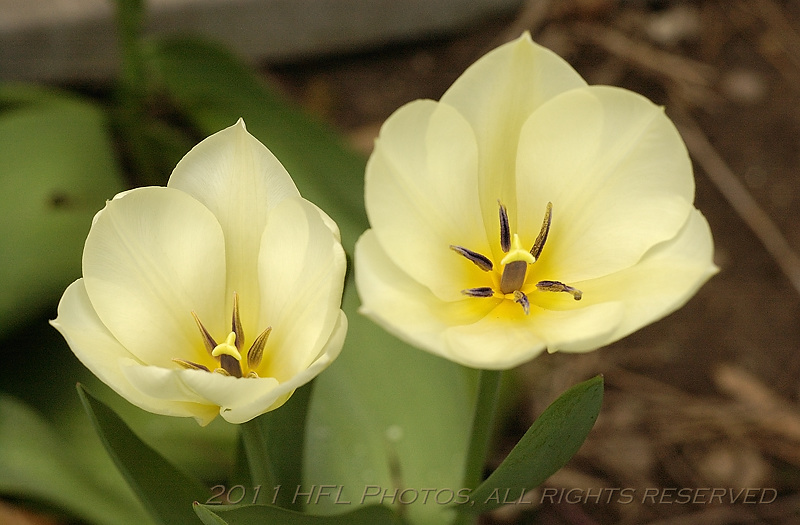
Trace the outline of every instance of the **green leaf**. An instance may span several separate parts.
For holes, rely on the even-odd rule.
[[[154,520],[165,525],[187,524],[196,523],[196,517],[192,509],[192,502],[197,501],[206,501],[211,492],[196,480],[184,474],[139,439],[113,411],[90,394],[82,385],[78,385],[78,392],[85,409],[90,417],[97,433],[118,469],[126,479]]]
[[[96,107],[72,97],[59,95],[55,91],[0,86],[0,106],[7,108],[0,116],[0,192],[5,197],[0,213],[0,283],[4,292],[0,297],[0,338],[12,329],[38,316],[55,302],[69,283],[80,276],[82,248],[94,214],[123,187],[103,115]]]
[[[210,510],[209,510],[208,506],[203,505],[197,502],[196,501],[193,505],[196,514],[201,520],[204,525],[228,525],[228,523]]]
[[[300,513],[273,506],[265,505],[217,506],[195,504],[195,511],[205,525],[237,525],[256,524],[297,525],[391,525],[403,523],[389,508],[379,505],[364,506],[350,512],[328,516],[320,516]]]
[[[341,355],[333,365],[316,379],[308,417],[302,490],[333,482],[343,486],[347,499],[367,504],[382,502],[364,492],[387,491],[383,503],[390,504],[396,487],[460,489],[477,376],[475,372],[405,345],[359,314],[359,303],[351,278],[346,288],[343,304],[349,323],[348,337]],[[286,167],[303,195],[326,211],[339,224],[345,249],[351,254],[356,239],[368,226],[363,204],[363,183],[365,159],[346,148],[338,135],[281,99],[248,68],[223,49],[198,41],[155,41],[150,49],[149,66],[169,97],[204,134],[211,134],[244,118],[249,131],[264,143]],[[445,504],[425,503],[403,506],[411,522],[441,524],[451,517]],[[327,499],[314,505],[314,514],[334,514],[342,509]]]
[[[524,491],[537,487],[567,463],[578,450],[596,421],[601,408],[603,393],[603,376],[597,376],[569,389],[557,399],[543,412],[496,470],[478,487],[472,492],[469,504],[459,507],[459,510],[478,513],[488,511],[519,498]]]
[[[3,496],[31,501],[52,507],[88,523],[99,525],[139,525],[152,523],[145,511],[125,484],[106,456],[100,461],[84,446],[76,446],[55,433],[50,425],[26,405],[7,395],[0,395],[0,492]],[[87,445],[97,445],[93,442]]]

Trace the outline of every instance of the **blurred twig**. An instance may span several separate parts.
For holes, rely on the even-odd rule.
[[[788,58],[796,68],[800,69],[800,34],[793,23],[789,21],[782,7],[771,0],[746,0],[747,7],[767,24],[772,29],[771,33],[776,39]]]
[[[727,365],[720,367],[715,371],[714,378],[718,388],[745,406],[752,409],[752,416],[765,433],[772,435],[778,435],[794,443],[800,443],[800,414],[796,409],[770,389],[756,377],[742,369],[734,366]]]
[[[689,58],[659,49],[645,42],[635,40],[615,29],[597,24],[584,22],[575,22],[573,26],[575,37],[601,47],[610,53],[642,69],[653,72],[676,81],[704,88],[711,86],[718,76],[716,69],[712,66]]]
[[[755,523],[759,523],[759,517],[745,509],[729,507],[728,506],[722,507],[706,505],[702,510],[688,513],[673,517],[658,519],[654,521],[650,521],[647,525],[728,525],[732,523],[745,523],[750,522]]]
[[[516,18],[503,33],[501,36],[502,41],[497,43],[498,45],[512,40],[518,37],[525,31],[529,31],[535,35],[548,18],[552,4],[552,0],[527,0],[524,4]]]
[[[758,44],[756,48],[757,52],[785,79],[789,86],[796,89],[800,84],[800,35],[797,31],[795,25],[789,20],[781,6],[770,0],[742,0],[734,3],[727,0],[720,0],[724,5],[723,11],[733,25],[746,38],[753,39],[754,28],[759,22],[767,28],[756,39]]]
[[[789,280],[796,292],[800,295],[800,258],[794,251],[783,234],[771,218],[757,202],[722,157],[696,122],[683,110],[677,124],[690,152],[694,158],[736,212],[755,234]]]

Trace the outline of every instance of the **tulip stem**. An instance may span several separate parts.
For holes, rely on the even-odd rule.
[[[473,416],[471,434],[465,467],[463,488],[475,489],[482,482],[483,469],[493,432],[495,416],[500,387],[502,372],[495,370],[481,370],[479,373],[477,394]]]
[[[250,473],[251,481],[253,485],[271,489],[275,485],[276,481],[274,470],[269,454],[267,441],[263,426],[257,418],[240,425],[242,438],[248,466]]]

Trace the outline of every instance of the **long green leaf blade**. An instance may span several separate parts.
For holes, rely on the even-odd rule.
[[[459,508],[464,511],[478,513],[488,511],[507,503],[508,494],[520,495],[523,491],[537,487],[567,463],[578,450],[596,421],[601,408],[603,393],[603,376],[596,376],[569,389],[551,404],[537,419],[497,469],[471,494],[470,503]]]
[[[78,392],[85,409],[91,419],[97,433],[117,467],[155,521],[164,525],[194,524],[198,520],[192,508],[193,501],[206,501],[210,494],[209,489],[180,471],[138,438],[115,412],[90,394],[83,386],[78,384]]]

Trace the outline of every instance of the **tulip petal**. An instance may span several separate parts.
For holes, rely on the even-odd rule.
[[[495,298],[474,298],[462,296],[458,301],[442,301],[429,290],[400,269],[382,249],[374,230],[368,230],[360,237],[355,248],[355,258],[358,262],[355,267],[355,279],[362,305],[359,311],[399,338],[413,345],[445,357],[445,348],[443,336],[445,330],[452,325],[476,322],[495,308],[503,300]]]
[[[446,344],[444,357],[466,366],[481,369],[505,369],[513,367],[538,355],[546,349],[546,342],[516,321],[511,319],[488,316],[475,323],[449,327],[445,333]]]
[[[264,357],[257,370],[260,376],[274,377],[282,383],[304,370],[319,356],[321,350],[330,337],[339,317],[346,263],[344,251],[314,205],[300,198],[286,199],[270,211],[260,244],[259,267],[259,282],[262,289],[259,328],[274,327],[264,351]]]
[[[209,137],[197,145],[178,163],[169,180],[168,187],[179,189],[191,195],[206,206],[216,217],[223,230],[228,277],[226,310],[231,310],[233,292],[238,292],[244,327],[256,325],[259,304],[257,263],[260,244],[269,211],[286,197],[298,197],[299,193],[286,170],[270,151],[246,130],[244,123],[241,119],[236,124]]]
[[[84,282],[90,301],[102,322],[119,342],[143,363],[169,368],[174,368],[173,357],[200,362],[208,357],[191,314],[194,310],[212,333],[220,333],[231,312],[224,310],[225,272],[224,243],[219,225],[212,214],[192,197],[175,189],[150,187],[126,192],[124,196],[111,200],[97,216],[86,241],[83,259]]]
[[[449,354],[448,358],[467,366],[484,369],[508,369],[532,359],[546,349],[552,352],[569,345],[599,348],[621,321],[623,313],[622,305],[618,303],[606,303],[565,311],[543,310],[533,307],[529,316],[518,315],[519,306],[507,301],[498,307],[497,311],[473,324],[450,327],[446,333]],[[512,312],[501,312],[514,309]]]
[[[149,395],[133,385],[122,370],[132,365],[143,368],[135,359],[114,337],[102,323],[93,308],[85,289],[83,279],[79,279],[67,288],[59,304],[57,320],[50,322],[64,337],[79,360],[96,376],[120,395],[135,405],[145,410],[164,415],[196,418],[204,424],[210,422],[218,412],[218,407],[202,403],[189,402],[173,399],[163,399]]]
[[[713,242],[707,221],[699,211],[693,210],[684,226],[675,238],[658,245],[645,254],[641,261],[632,267],[608,276],[581,283],[580,287],[584,292],[584,300],[588,305],[611,296],[624,305],[625,313],[623,320],[603,344],[608,344],[624,337],[646,325],[661,319],[684,305],[718,269],[713,263]],[[572,351],[583,351],[591,348],[577,347]]]
[[[514,179],[508,175],[514,173],[520,130],[530,114],[543,104],[560,93],[585,86],[585,82],[569,64],[553,52],[533,42],[526,32],[522,37],[491,51],[470,66],[442,96],[441,102],[455,107],[469,123],[476,134],[478,146],[481,202],[483,218],[489,233],[492,247],[498,245],[498,235],[495,229],[498,199],[508,204],[515,201]],[[510,210],[513,222],[515,210]]]
[[[449,245],[463,246],[478,252],[490,250],[480,211],[477,175],[477,149],[474,135],[467,122],[452,107],[430,101],[416,101],[401,108],[385,122],[366,170],[365,198],[370,221],[388,255],[412,277],[425,285],[440,298],[452,300],[459,298],[463,283],[484,279],[483,272],[450,250]]]
[[[154,398],[167,401],[176,401],[188,403],[205,403],[211,406],[219,406],[215,402],[194,391],[182,381],[182,376],[187,375],[193,376],[198,375],[214,379],[228,377],[221,374],[199,370],[189,370],[175,367],[170,369],[149,365],[142,365],[132,360],[124,360],[122,364],[122,369],[125,376],[136,388]]]
[[[228,421],[230,409],[244,403],[257,402],[261,409],[259,413],[265,412],[280,394],[277,392],[278,382],[275,378],[239,378],[201,371],[189,370],[175,371],[174,380],[183,388],[219,407],[218,412]]]
[[[595,278],[632,266],[653,245],[673,237],[684,223],[693,207],[694,182],[690,160],[680,136],[661,108],[639,95],[617,88],[593,86],[564,93],[539,108],[522,129],[516,175],[517,183],[518,232],[532,245],[541,223],[541,215],[549,200],[553,203],[552,227],[541,258],[536,267],[537,277],[572,282]]]
[[[577,348],[589,350],[597,349],[609,342],[609,337],[624,320],[625,309],[620,301],[611,300],[600,304],[586,305],[570,310],[545,310],[535,317],[529,328],[547,341],[547,352],[566,351],[573,351]]]

